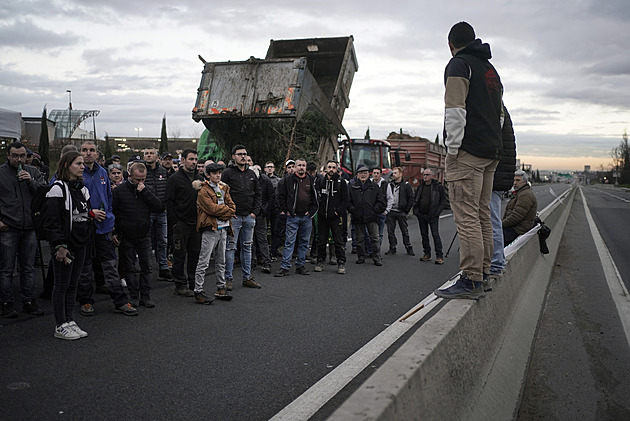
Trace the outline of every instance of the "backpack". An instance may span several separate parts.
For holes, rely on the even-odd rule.
[[[44,228],[47,217],[47,207],[48,201],[46,196],[53,186],[57,185],[61,187],[63,194],[64,202],[66,198],[66,190],[62,184],[57,181],[50,185],[38,186],[36,193],[35,193],[31,203],[31,217],[38,240],[50,240],[49,232]]]

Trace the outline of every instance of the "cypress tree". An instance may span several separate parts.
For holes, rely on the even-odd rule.
[[[39,140],[38,153],[41,157],[42,164],[49,165],[49,138],[47,120],[47,112],[46,107],[44,107],[41,119],[40,135]]]

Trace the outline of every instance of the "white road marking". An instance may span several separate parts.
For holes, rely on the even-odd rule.
[[[620,317],[621,322],[625,332],[627,340],[630,346],[630,296],[621,276],[613,260],[611,255],[602,238],[597,228],[586,201],[582,188],[580,186],[580,191],[582,198],[589,227],[597,249],[602,265],[608,286]]]
[[[619,196],[612,194],[602,190],[598,190],[605,194],[612,197],[625,202],[628,203],[630,203],[630,200],[628,200]]]
[[[273,417],[270,421],[278,421],[282,420],[293,421],[308,420],[321,408],[395,342],[419,321],[442,300],[432,293],[411,309],[409,312],[424,304],[423,308],[403,322],[394,322],[336,368],[307,390]],[[452,284],[452,279],[443,284],[440,288]]]

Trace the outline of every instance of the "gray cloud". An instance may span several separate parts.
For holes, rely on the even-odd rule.
[[[0,45],[12,47],[32,49],[45,51],[47,49],[72,46],[78,43],[81,37],[79,35],[66,31],[60,34],[52,31],[46,30],[38,26],[29,18],[25,19],[18,19],[9,24],[0,25]]]

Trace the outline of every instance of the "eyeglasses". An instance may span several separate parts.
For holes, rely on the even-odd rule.
[[[424,177],[430,176],[433,174],[423,174]]]
[[[269,165],[265,166],[265,168],[275,168],[275,166],[273,165]]]
[[[246,156],[249,154],[245,153],[236,153],[233,155],[240,156]]]

